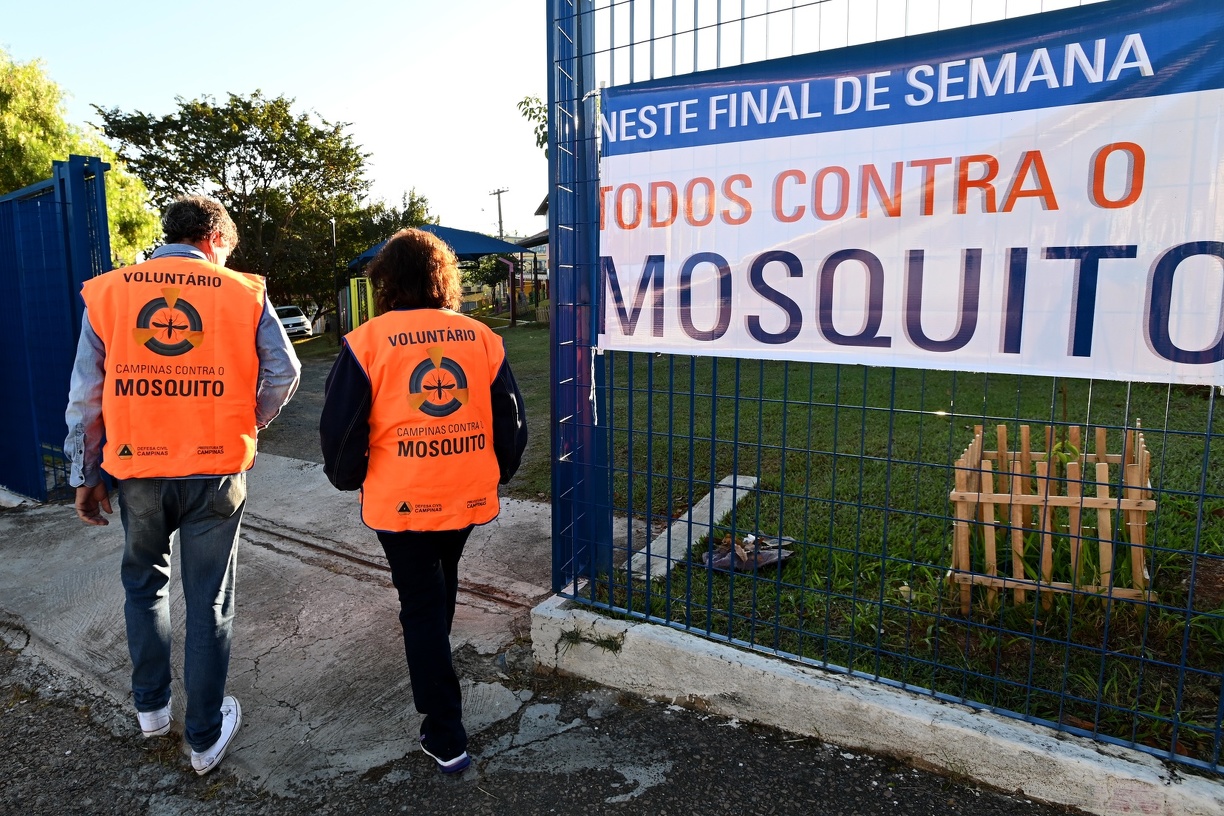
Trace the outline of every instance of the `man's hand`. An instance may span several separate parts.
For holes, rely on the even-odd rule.
[[[76,488],[75,509],[79,518],[86,524],[97,526],[104,526],[109,524],[108,520],[101,515],[100,509],[107,514],[112,514],[112,509],[108,492],[104,483],[100,482],[92,487],[83,486]]]

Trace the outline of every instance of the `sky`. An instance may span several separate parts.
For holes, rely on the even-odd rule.
[[[500,188],[504,234],[526,236],[547,228],[546,218],[533,214],[547,193],[547,161],[515,104],[526,95],[547,96],[546,7],[543,0],[242,0],[177,3],[125,0],[105,5],[87,0],[0,0],[0,43],[18,63],[41,58],[46,72],[64,91],[67,118],[75,124],[100,123],[91,105],[164,115],[176,109],[175,97],[226,99],[228,92],[295,98],[297,112],[314,111],[326,120],[352,123],[348,131],[370,156],[366,165],[372,197],[398,203],[403,192],[415,187],[444,225],[497,235],[498,199],[489,193]]]
[[[367,153],[372,198],[398,203],[403,193],[414,187],[443,225],[497,235],[498,199],[490,193],[500,188],[504,235],[527,236],[547,228],[546,218],[533,214],[547,193],[547,161],[515,104],[527,94],[545,98],[547,90],[546,0],[211,0],[202,4],[124,0],[101,6],[92,0],[0,0],[0,42],[18,62],[41,59],[49,76],[64,90],[67,118],[75,124],[99,124],[91,105],[164,115],[176,109],[175,97],[225,99],[228,93],[291,97],[298,111],[313,111],[328,121],[350,122],[349,131]],[[744,26],[742,42],[729,31],[719,42],[731,61],[748,61],[1076,5],[1088,0],[734,0],[679,0],[632,4],[615,3],[622,38],[629,15],[654,8],[663,28],[674,11],[682,30],[690,18],[710,38],[719,8],[726,19],[742,13],[753,21]],[[629,59],[611,67],[605,55],[596,69],[614,84],[646,77],[628,75]],[[715,66],[685,64],[681,53],[677,73]],[[704,56],[717,55],[720,49],[701,46]],[[634,75],[649,63],[639,59]],[[665,53],[659,62],[675,62]]]

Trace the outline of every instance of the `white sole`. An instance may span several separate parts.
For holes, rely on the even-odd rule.
[[[225,743],[221,746],[213,760],[204,768],[194,768],[194,761],[193,767],[197,774],[201,776],[208,774],[218,766],[227,754],[229,748],[240,729],[242,722],[242,713],[240,703],[234,697],[235,718],[234,723],[234,727]]]

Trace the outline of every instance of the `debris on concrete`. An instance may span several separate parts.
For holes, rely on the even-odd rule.
[[[737,544],[728,533],[712,551],[708,549],[702,554],[701,565],[714,570],[746,572],[755,570],[780,563],[793,555],[793,551],[782,546],[783,542],[795,543],[793,539],[783,538],[774,541],[749,534]]]

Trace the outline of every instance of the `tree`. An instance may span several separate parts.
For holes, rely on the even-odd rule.
[[[349,261],[376,244],[386,240],[399,229],[437,222],[437,217],[430,215],[428,200],[414,189],[403,194],[399,207],[379,201],[336,215],[336,241],[334,249],[330,242],[331,220],[319,225],[316,232],[327,235],[327,245],[317,247],[318,252],[335,261],[331,266],[336,276],[317,275],[302,284],[303,298],[295,298],[299,305],[306,306],[312,303],[322,311],[329,311],[347,275],[343,273]]]
[[[487,255],[482,257],[472,266],[467,269],[464,276],[468,283],[480,286],[493,288],[508,281],[510,269],[507,265],[507,261],[517,270],[520,262],[514,257],[507,255]]]
[[[105,181],[112,262],[118,265],[133,262],[137,253],[152,246],[160,235],[158,217],[149,208],[149,194],[139,179],[126,172],[124,166],[95,131],[74,126],[65,119],[62,103],[62,91],[45,73],[39,60],[18,64],[0,48],[0,195],[50,178],[55,160],[66,160],[70,154],[94,155],[111,165]]]
[[[293,112],[293,100],[282,97],[267,99],[257,90],[249,96],[231,94],[222,104],[209,97],[192,100],[176,98],[177,110],[164,116],[94,107],[104,122],[104,133],[119,144],[118,154],[149,189],[157,206],[163,206],[182,194],[201,192],[218,198],[228,209],[239,230],[240,244],[230,261],[232,268],[265,276],[274,302],[313,302],[325,311],[333,305],[338,262],[351,247],[341,248],[341,236],[355,238],[365,220],[385,217],[376,209],[366,214],[358,202],[370,186],[364,175],[366,156],[346,131],[347,123],[330,122],[314,114]],[[332,247],[332,218],[336,224],[336,245]]]
[[[517,107],[523,117],[533,125],[536,146],[543,149],[546,157],[548,156],[548,121],[546,104],[536,96],[528,95],[517,103]]]
[[[403,193],[399,207],[390,206],[380,200],[354,213],[354,220],[358,227],[359,243],[363,244],[358,253],[388,238],[400,229],[438,223],[437,216],[430,215],[428,200],[414,189]]]

